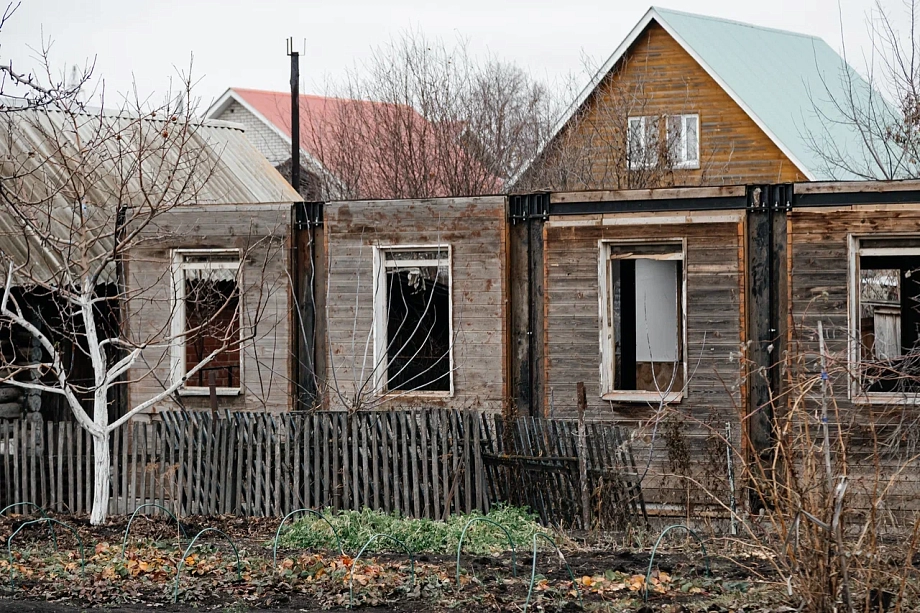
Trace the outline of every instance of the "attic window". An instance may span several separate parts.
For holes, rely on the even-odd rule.
[[[659,134],[659,118],[652,116],[628,117],[628,131],[627,156],[629,169],[636,170],[655,167],[657,163]]]
[[[685,318],[683,242],[651,243],[618,243],[602,242],[600,247],[601,301],[601,350],[602,360],[601,383],[602,397],[609,400],[651,402],[680,400],[686,376],[684,342],[684,322]]]
[[[425,246],[406,248],[375,248],[374,323],[375,377],[377,393],[432,393],[438,395],[449,395],[453,391],[450,250],[449,246]]]
[[[699,168],[699,116],[694,114],[668,116],[667,127],[668,148],[673,166],[677,168],[686,168],[690,169]]]
[[[856,239],[856,256],[851,281],[856,291],[855,310],[851,335],[855,342],[853,357],[858,363],[857,394],[868,398],[870,402],[901,402],[907,400],[916,401],[920,396],[920,238],[899,239]]]

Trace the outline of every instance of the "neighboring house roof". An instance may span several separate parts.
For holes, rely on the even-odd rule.
[[[455,160],[467,155],[457,143],[436,142],[446,136],[456,138],[454,131],[430,122],[409,105],[302,94],[300,98],[300,148],[307,164],[342,188],[347,197],[386,197],[398,197],[393,194],[402,178],[397,176],[400,164],[413,165],[409,160],[420,151],[411,152],[407,149],[420,148],[424,151],[433,152],[444,147],[452,148]],[[291,97],[289,93],[230,87],[206,112],[208,118],[222,118],[234,101],[267,126],[290,147],[291,141]],[[419,165],[415,170],[435,173],[434,192],[428,195],[447,195],[449,181],[444,171]],[[357,129],[366,133],[355,136],[346,132]],[[358,147],[360,151],[349,151],[348,147]]]
[[[340,163],[333,151],[337,136],[336,129],[341,127],[340,117],[357,111],[370,118],[381,108],[397,106],[385,103],[301,94],[299,98],[301,123],[300,146],[302,154],[306,156],[306,161],[320,172],[338,182],[346,181],[351,169],[337,167]],[[289,145],[292,141],[291,122],[291,93],[241,88],[230,88],[205,112],[208,118],[219,118],[234,100],[263,122]],[[371,168],[366,171],[371,176],[364,176],[365,180],[372,184],[382,181],[383,177],[377,176],[379,169]],[[405,111],[417,122],[426,122],[416,111],[405,107]],[[356,138],[355,142],[365,140]]]
[[[19,110],[0,115],[0,159],[0,186],[24,201],[48,202],[53,220],[49,226],[65,238],[72,225],[77,203],[67,196],[72,176],[62,169],[72,161],[75,151],[90,158],[81,172],[93,182],[85,187],[84,207],[144,206],[155,194],[170,206],[288,204],[303,200],[246,138],[242,127],[228,122],[208,121],[194,124],[191,138],[182,144],[183,153],[176,151],[178,141],[165,140],[164,131],[176,130],[181,124],[164,119],[144,118],[100,111],[77,114],[54,110]],[[31,261],[50,278],[60,265],[53,254],[44,249],[40,237],[24,237],[20,225],[5,211],[0,214],[0,256],[16,262]],[[138,168],[130,154],[139,150],[131,144],[126,145],[127,156],[118,155],[118,142],[144,138],[156,152],[165,143],[170,143],[165,152],[143,157]],[[101,252],[111,250],[111,242],[99,241],[93,247]],[[190,162],[194,161],[194,174],[179,177]]]
[[[810,180],[855,179],[855,176],[834,176],[814,146],[829,140],[840,151],[858,161],[867,160],[868,152],[858,131],[852,126],[840,121],[841,113],[833,101],[844,101],[849,94],[845,87],[845,74],[854,86],[854,93],[862,102],[868,99],[870,87],[828,44],[818,37],[699,15],[651,7],[582,91],[554,128],[549,143],[581,107],[652,21],[660,25],[716,82],[746,113],[777,146]],[[886,106],[881,112],[891,112],[879,97],[876,103]]]

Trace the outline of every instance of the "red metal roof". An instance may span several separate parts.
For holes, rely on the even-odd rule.
[[[301,149],[309,154],[339,181],[350,189],[351,197],[372,198],[389,198],[458,195],[464,190],[463,181],[450,174],[460,159],[469,165],[471,160],[455,141],[452,131],[439,129],[410,107],[398,104],[310,95],[300,95]],[[291,98],[289,93],[239,88],[232,88],[233,92],[290,139]],[[476,193],[497,190],[500,184],[493,174],[473,163],[473,174],[484,175],[485,190],[473,188]],[[353,130],[359,130],[365,134],[342,134]],[[358,147],[359,151],[350,151],[347,147]]]

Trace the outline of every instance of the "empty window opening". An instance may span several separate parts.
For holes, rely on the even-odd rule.
[[[378,292],[377,310],[380,321],[377,328],[383,342],[378,348],[378,367],[382,375],[378,380],[379,391],[432,392],[448,392],[452,390],[450,265],[449,250],[445,246],[410,250],[382,249],[385,294]]]
[[[863,391],[871,393],[920,393],[920,248],[899,249],[890,245],[886,248],[867,246],[859,254],[858,277],[858,330],[856,336],[859,341],[860,378]]]
[[[683,252],[681,244],[649,244],[645,245],[608,245],[607,276],[608,280],[605,331],[605,369],[612,370],[612,378],[608,375],[605,387],[607,393],[628,392],[648,392],[655,396],[681,393],[684,383],[683,311]]]
[[[237,389],[241,384],[241,366],[239,340],[241,332],[239,287],[237,278],[240,264],[239,252],[194,253],[177,253],[179,260],[177,286],[182,325],[181,372],[178,376],[183,376],[199,365],[214,352],[218,352],[207,364],[195,372],[185,383],[186,388],[208,388],[212,383],[216,388]]]

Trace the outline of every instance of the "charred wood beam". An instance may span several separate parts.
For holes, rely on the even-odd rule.
[[[325,268],[322,237],[323,215],[323,202],[305,202],[295,204],[294,215],[293,266],[294,276],[294,294],[297,298],[294,354],[295,358],[298,409],[311,409],[320,402],[318,382],[324,378],[324,354],[321,324],[325,295],[321,288]]]
[[[748,416],[746,426],[751,453],[757,456],[753,464],[761,467],[761,478],[772,479],[773,475],[769,474],[775,438],[773,429],[775,412],[778,407],[778,399],[782,397],[780,370],[780,362],[784,349],[784,326],[786,275],[786,213],[792,200],[792,184],[749,187],[747,191],[746,281],[747,291],[746,327],[749,341],[748,360],[747,410]],[[760,500],[753,494],[751,504],[754,509],[770,502]]]
[[[511,367],[510,404],[517,415],[543,416],[544,375],[542,367],[543,353],[543,277],[543,226],[549,215],[549,193],[509,197],[508,218],[511,225],[509,254],[510,284],[509,292],[511,297],[510,316]]]

